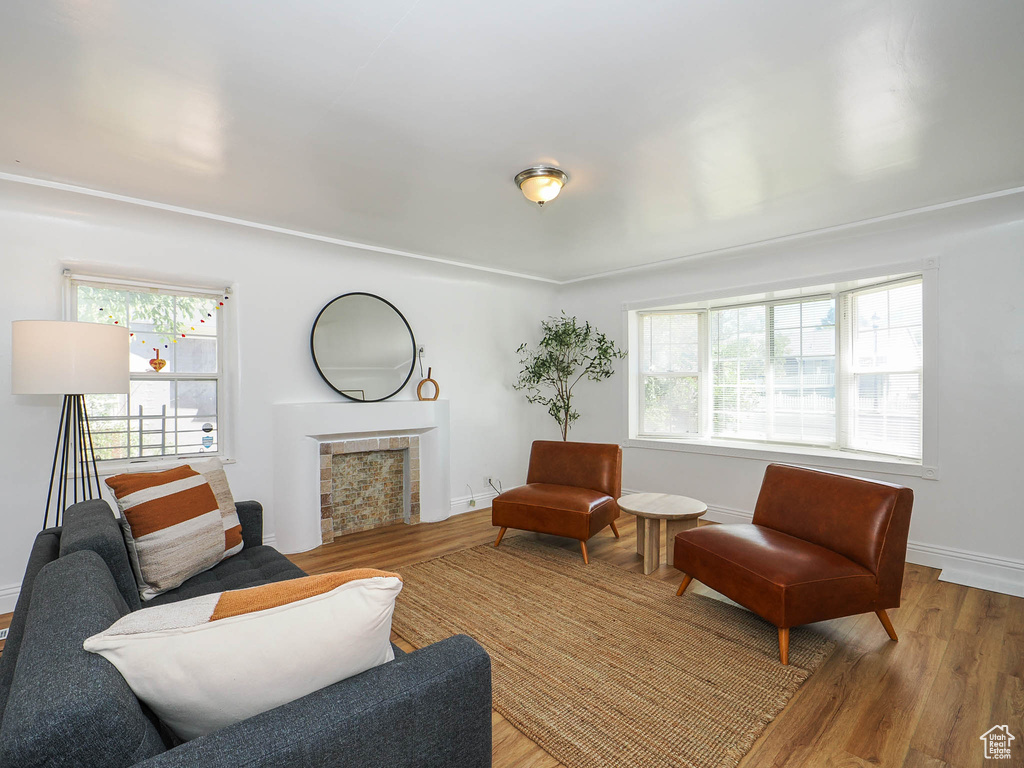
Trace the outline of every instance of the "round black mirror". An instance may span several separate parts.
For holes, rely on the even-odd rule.
[[[320,311],[313,325],[310,344],[313,360],[321,376],[335,391],[352,400],[370,402],[385,400],[397,394],[408,382],[413,372],[416,355],[415,339],[407,321],[394,305],[379,296],[362,292],[353,292],[336,297]]]

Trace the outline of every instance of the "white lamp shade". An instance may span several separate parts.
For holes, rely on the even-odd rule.
[[[61,321],[13,321],[12,326],[12,394],[126,394],[129,390],[129,333],[126,327],[91,323]]]

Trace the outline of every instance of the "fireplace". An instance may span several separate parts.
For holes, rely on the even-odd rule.
[[[419,474],[420,462],[418,434],[329,441],[320,444],[320,495],[321,541],[328,544],[338,536],[402,522],[409,524],[418,523],[420,518]]]
[[[341,402],[280,404],[273,407],[273,501],[268,518],[273,521],[274,531],[266,538],[285,554],[306,551],[321,545],[323,538],[323,494],[330,492],[333,500],[333,472],[331,491],[321,484],[329,479],[321,473],[329,465],[333,471],[333,453],[322,453],[324,444],[366,440],[364,449],[353,446],[353,451],[366,450],[376,440],[376,450],[381,450],[381,441],[387,441],[387,450],[406,450],[406,491],[409,496],[409,521],[435,522],[447,518],[451,513],[449,450],[449,409],[447,401],[390,400],[376,403],[345,403]],[[392,448],[392,440],[409,439],[408,449]],[[412,498],[418,498],[418,507],[413,507]]]

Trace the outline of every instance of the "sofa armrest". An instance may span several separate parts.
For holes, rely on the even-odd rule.
[[[58,558],[60,545],[61,527],[45,529],[37,535],[31,551],[15,608],[9,627],[9,633],[0,658],[0,722],[2,722],[4,709],[6,704],[6,692],[10,687],[25,625],[34,581],[42,567]]]
[[[242,529],[244,548],[263,546],[263,508],[259,501],[240,501],[235,503],[237,513]]]
[[[264,766],[271,768],[330,766],[338,768],[361,768],[386,765],[390,768],[489,768],[491,764],[491,690],[490,657],[473,639],[460,635],[442,641],[237,724],[183,744],[137,765],[146,768]]]

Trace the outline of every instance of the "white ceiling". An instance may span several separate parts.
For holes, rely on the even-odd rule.
[[[1024,3],[1019,0],[801,0],[531,1],[409,0],[174,0],[4,0],[0,6],[0,172],[60,182],[305,232],[561,280],[803,232],[1024,185]],[[560,165],[571,178],[561,197],[541,211],[524,200],[511,181],[517,171],[541,161]]]

